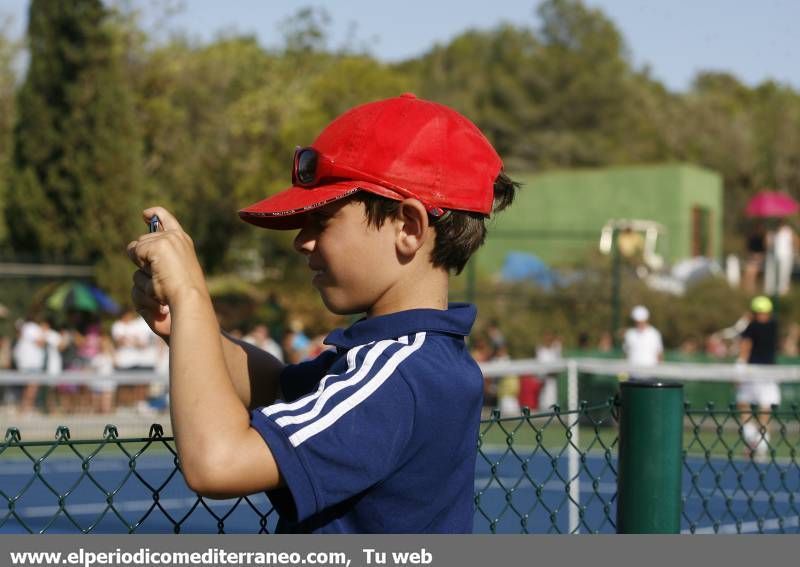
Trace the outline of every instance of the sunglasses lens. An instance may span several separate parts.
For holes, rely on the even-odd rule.
[[[299,152],[296,159],[296,174],[297,182],[304,185],[307,184],[311,184],[315,182],[318,162],[318,156],[317,152],[311,149],[304,149]]]

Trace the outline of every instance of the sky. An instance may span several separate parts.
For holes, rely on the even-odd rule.
[[[600,9],[617,25],[626,41],[634,65],[638,68],[648,66],[653,76],[674,91],[686,90],[697,72],[702,70],[729,71],[751,87],[770,78],[800,90],[800,0],[585,0],[587,5]],[[383,0],[330,0],[326,2],[299,0],[169,0],[179,11],[160,23],[160,31],[180,30],[201,41],[210,41],[222,33],[239,32],[257,35],[262,46],[273,47],[281,43],[280,24],[303,6],[323,6],[331,16],[332,46],[340,45],[354,32],[356,46],[364,47],[381,60],[396,61],[420,55],[437,43],[444,43],[468,28],[489,29],[502,22],[536,27],[535,9],[538,0]],[[0,0],[0,16],[9,15],[13,18],[13,33],[19,37],[24,33],[28,0]],[[145,23],[150,30],[164,12],[164,0],[127,0],[145,13]]]

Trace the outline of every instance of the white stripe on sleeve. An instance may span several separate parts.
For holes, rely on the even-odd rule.
[[[348,387],[358,383],[368,377],[371,373],[380,372],[380,367],[375,372],[373,367],[387,348],[399,342],[395,340],[384,340],[378,342],[367,354],[363,361],[363,365],[350,378],[332,384],[318,395],[311,409],[301,414],[283,416],[275,420],[277,425],[282,427],[304,423],[316,418],[322,411],[326,402],[332,398],[335,394]],[[402,348],[389,357],[389,361],[400,352]]]
[[[290,403],[275,403],[260,410],[266,417],[284,411],[293,411],[311,403],[318,397],[323,390],[329,378],[334,377],[341,376],[342,374],[328,374],[322,378],[315,393],[304,396]],[[366,346],[374,345],[374,341],[364,345],[360,345],[349,350],[346,356],[347,364],[347,368],[343,374],[350,374],[356,368],[356,357],[360,350]]]
[[[300,429],[288,438],[293,446],[297,447],[310,438],[328,428],[349,411],[365,400],[379,388],[394,372],[400,363],[423,345],[427,333],[421,332],[416,334],[413,344],[403,347],[391,356],[389,360],[375,375],[358,390],[333,408],[321,418]]]

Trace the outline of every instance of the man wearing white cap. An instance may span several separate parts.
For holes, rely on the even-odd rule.
[[[663,360],[663,344],[660,332],[649,324],[649,310],[641,305],[636,305],[630,315],[636,325],[627,330],[624,337],[623,348],[627,355],[628,362],[635,366],[654,366]]]

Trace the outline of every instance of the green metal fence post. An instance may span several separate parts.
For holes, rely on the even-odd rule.
[[[620,415],[618,481],[617,533],[680,533],[682,453],[683,387],[681,383],[652,379],[632,379],[620,385]]]

